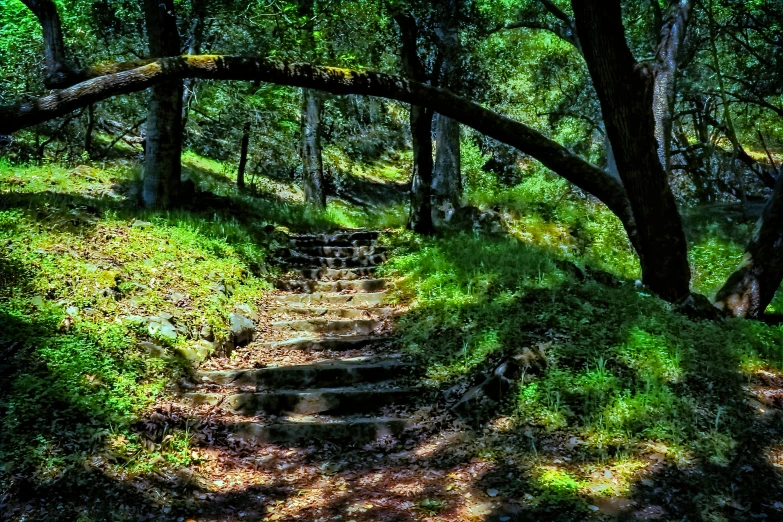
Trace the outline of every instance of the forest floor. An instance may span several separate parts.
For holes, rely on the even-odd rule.
[[[337,201],[324,214],[307,211],[295,186],[268,179],[253,196],[233,192],[222,165],[190,154],[184,166],[203,191],[190,209],[166,213],[137,210],[134,205],[134,166],[120,162],[75,167],[0,165],[0,515],[7,520],[401,520],[775,520],[783,517],[783,328],[774,322],[692,321],[633,285],[633,263],[624,245],[613,239],[620,226],[578,201],[572,203],[538,179],[535,198],[555,203],[508,210],[504,235],[466,234],[424,239],[399,230],[399,208],[371,216]],[[228,339],[228,313],[249,307],[263,325],[264,309],[279,271],[271,256],[285,238],[281,223],[296,231],[367,228],[388,230],[381,238],[392,254],[380,274],[395,281],[396,348],[421,366],[424,402],[409,412],[415,426],[400,436],[349,446],[334,444],[254,444],[229,436],[209,411],[194,412],[176,399],[191,364],[182,356],[208,325],[218,341]],[[748,224],[694,213],[687,218],[696,289],[708,294],[737,261]],[[455,399],[505,360],[531,353],[541,359],[498,404],[478,411],[468,422],[449,410]],[[173,325],[175,334],[151,325]],[[770,311],[783,311],[779,296]],[[291,353],[280,361],[298,362]]]

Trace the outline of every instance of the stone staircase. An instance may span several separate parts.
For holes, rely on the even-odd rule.
[[[385,306],[388,280],[375,277],[375,267],[386,260],[385,249],[377,245],[378,232],[355,231],[329,234],[298,235],[290,237],[290,246],[279,254],[289,271],[277,283],[278,292],[268,302],[254,341],[220,361],[221,369],[194,371],[192,391],[185,395],[195,405],[208,406],[222,414],[233,437],[256,442],[277,442],[300,443],[316,440],[344,443],[358,443],[398,434],[409,425],[407,410],[418,392],[411,363],[391,348],[389,338],[395,309]]]

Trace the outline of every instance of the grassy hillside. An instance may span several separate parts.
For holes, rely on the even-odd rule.
[[[748,393],[783,366],[783,328],[758,322],[731,320],[717,322],[691,321],[635,285],[639,267],[616,221],[607,211],[573,195],[567,185],[535,171],[519,186],[505,188],[483,182],[467,151],[468,201],[503,215],[505,234],[460,233],[440,238],[422,238],[401,230],[405,209],[393,206],[371,214],[348,203],[333,200],[322,214],[306,209],[297,186],[269,179],[257,180],[253,194],[239,194],[231,183],[231,172],[221,164],[190,153],[184,157],[185,172],[201,190],[191,206],[173,213],[136,209],[138,167],[120,161],[74,167],[0,165],[0,455],[0,489],[8,490],[13,476],[61,488],[80,487],[86,469],[97,466],[119,479],[189,466],[193,459],[189,432],[173,430],[161,445],[149,445],[133,427],[155,402],[175,388],[188,364],[182,357],[204,328],[210,328],[218,342],[228,336],[228,314],[237,309],[254,311],[276,272],[269,253],[283,244],[280,231],[389,226],[384,239],[394,254],[383,272],[397,279],[397,297],[410,306],[400,323],[400,344],[425,365],[428,385],[441,388],[475,383],[477,374],[511,355],[533,351],[544,368],[524,377],[502,405],[485,420],[483,442],[475,454],[498,464],[513,460],[520,476],[534,477],[533,483],[506,483],[509,496],[528,488],[533,506],[571,506],[564,513],[587,513],[596,496],[625,496],[658,456],[676,469],[699,469],[701,486],[730,477],[738,458],[751,452],[763,461],[765,453],[751,442],[761,432],[757,407]],[[695,289],[709,295],[738,262],[750,223],[703,211],[688,218]],[[377,183],[399,180],[399,170],[385,161],[377,168],[357,166],[357,175]],[[726,489],[702,497],[703,513],[718,513]],[[161,328],[156,319],[168,319],[175,331]],[[557,439],[563,444],[547,449],[542,441]],[[609,468],[612,481],[596,473]],[[779,297],[771,311],[783,310]],[[774,431],[761,431],[772,442]]]
[[[252,196],[237,193],[224,165],[189,153],[184,157],[184,170],[202,191],[190,207],[176,212],[141,211],[136,206],[138,166],[120,161],[69,168],[57,165],[25,166],[0,165],[0,380],[3,384],[0,399],[0,480],[4,491],[12,474],[21,474],[36,482],[68,480],[70,470],[81,467],[89,456],[102,455],[113,463],[116,473],[130,473],[189,463],[188,433],[174,433],[165,446],[148,448],[131,427],[141,414],[176,384],[187,362],[182,358],[204,327],[211,328],[218,343],[228,337],[228,314],[237,308],[255,311],[257,301],[273,286],[269,283],[277,268],[269,262],[270,251],[281,246],[280,226],[303,230],[380,225],[377,221],[389,218],[382,212],[372,218],[356,207],[333,201],[325,213],[312,212],[303,205],[301,191],[289,184],[266,180]],[[155,323],[156,318],[166,319],[176,328],[173,332]]]

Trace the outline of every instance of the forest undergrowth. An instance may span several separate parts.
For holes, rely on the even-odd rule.
[[[264,178],[248,193],[237,192],[224,165],[189,152],[184,159],[185,173],[200,187],[190,208],[169,212],[140,211],[132,206],[137,167],[121,161],[67,167],[54,164],[31,166],[0,165],[0,449],[0,504],[28,484],[36,491],[56,483],[58,492],[85,486],[93,460],[101,457],[117,476],[150,475],[195,464],[199,458],[188,430],[174,430],[156,445],[140,436],[137,424],[155,404],[172,393],[187,366],[179,354],[208,326],[218,340],[227,336],[227,315],[238,306],[252,309],[269,289],[277,270],[269,254],[281,246],[281,232],[350,228],[383,228],[393,256],[382,272],[397,281],[396,297],[411,309],[399,322],[400,345],[426,366],[426,385],[439,389],[468,384],[505,358],[533,349],[543,361],[539,370],[525,375],[497,409],[486,414],[464,451],[501,471],[477,484],[491,495],[517,499],[539,519],[576,520],[619,513],[617,505],[639,499],[691,520],[740,520],[778,508],[783,447],[776,415],[766,415],[783,404],[783,329],[776,324],[741,320],[695,321],[682,316],[636,283],[638,265],[616,219],[542,172],[534,171],[510,189],[486,181],[466,145],[467,202],[501,214],[504,232],[492,235],[469,231],[426,239],[402,230],[405,209],[398,205],[372,214],[345,202],[333,201],[324,213],[307,210],[295,185]],[[710,295],[735,265],[752,222],[695,211],[687,221],[695,290]],[[434,518],[443,509],[436,495],[416,509]],[[397,181],[399,174],[386,163],[367,177]],[[101,509],[81,505],[80,520],[102,520]],[[162,317],[175,327],[174,332],[151,328],[149,318]],[[132,508],[114,510],[116,520],[131,519]],[[783,311],[780,295],[768,312]]]

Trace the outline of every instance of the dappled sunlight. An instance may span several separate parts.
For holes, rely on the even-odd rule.
[[[432,385],[456,386],[479,369],[486,371],[503,358],[524,352],[525,347],[545,346],[546,368],[533,368],[501,409],[512,416],[485,413],[483,425],[489,438],[472,444],[478,455],[488,454],[493,462],[521,464],[533,485],[534,503],[553,495],[558,506],[571,498],[584,512],[611,515],[637,513],[640,518],[664,517],[670,507],[657,491],[681,488],[679,476],[697,475],[699,485],[713,480],[739,459],[746,458],[748,441],[757,431],[749,426],[768,418],[755,415],[746,390],[747,370],[780,358],[783,342],[781,330],[750,322],[694,322],[670,312],[665,305],[628,284],[610,288],[572,277],[532,247],[506,238],[475,238],[467,235],[425,242],[414,248],[401,244],[388,272],[402,276],[400,292],[412,300],[411,310],[399,321],[403,344],[426,364]],[[686,496],[675,494],[679,510],[712,512],[723,509],[720,503],[699,505]],[[505,256],[513,251],[517,263],[506,264]],[[426,339],[439,338],[437,352]],[[774,404],[777,396],[771,394],[765,404]],[[753,489],[742,489],[744,495],[755,496]],[[507,478],[521,476],[513,470]],[[778,389],[771,380],[769,390]],[[764,389],[753,392],[764,397]]]
[[[783,110],[780,103],[783,2],[567,0],[391,2],[277,2],[0,0],[0,445],[0,519],[138,522],[589,522],[634,520],[740,522],[783,520],[783,292],[779,287],[783,254]]]

